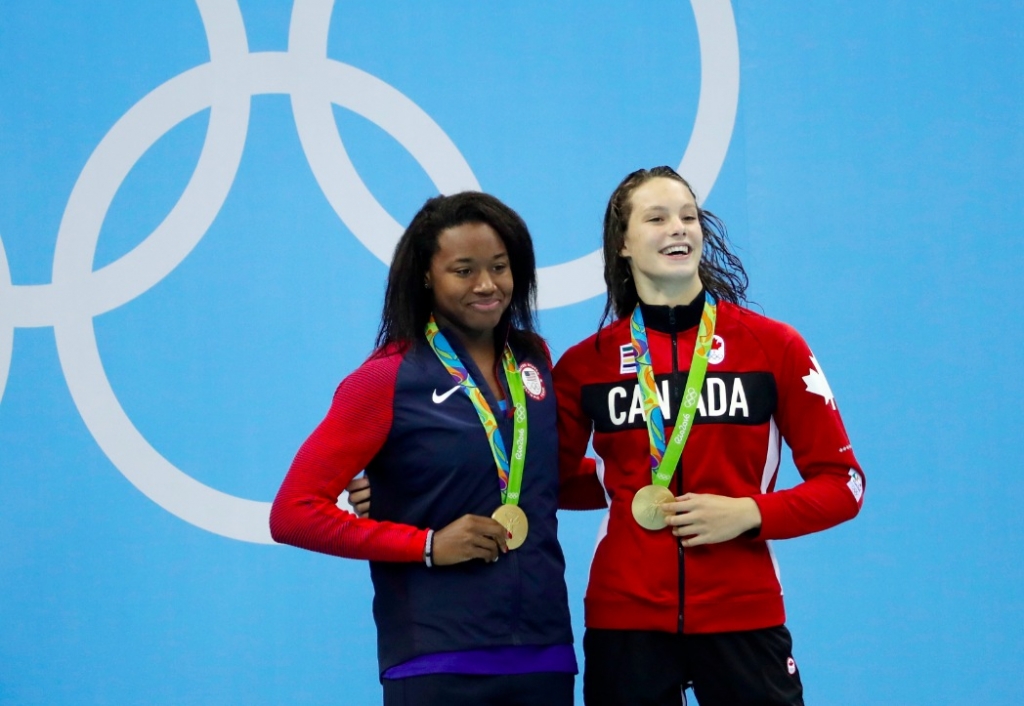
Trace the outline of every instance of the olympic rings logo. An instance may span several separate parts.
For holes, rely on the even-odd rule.
[[[698,396],[697,390],[693,388],[689,388],[686,392],[684,402],[686,406],[691,407],[697,404]]]
[[[328,31],[334,0],[294,0],[286,52],[250,52],[240,9],[234,0],[196,0],[209,45],[210,61],[174,77],[147,94],[112,126],[88,159],[70,195],[58,231],[51,284],[13,285],[3,243],[0,239],[0,402],[7,382],[16,327],[53,327],[60,363],[75,404],[92,436],[117,469],[148,498],[184,521],[222,536],[250,542],[272,543],[268,528],[269,503],[237,497],[204,485],[173,465],[151,446],[126,415],[104,372],[92,319],[134,300],[170,274],[201,240],[224,204],[238,169],[246,141],[251,97],[262,94],[289,94],[302,148],[320,187],[337,215],[370,252],[387,264],[403,228],[374,198],[350,161],[333,117],[332,104],[343,106],[378,125],[410,152],[442,194],[481,188],[459,149],[427,114],[398,90],[357,68],[327,57]],[[115,193],[137,161],[170,129],[209,107],[208,131],[195,170],[180,198],[160,225],[128,254],[98,270],[91,269],[100,232]],[[679,169],[702,195],[709,194],[724,161],[735,121],[739,86],[739,56],[734,17],[729,0],[691,0],[700,39],[701,85],[695,123]],[[540,308],[561,307],[595,297],[604,291],[600,249],[577,259],[539,270]]]

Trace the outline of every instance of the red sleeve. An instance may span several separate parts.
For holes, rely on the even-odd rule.
[[[300,448],[273,503],[270,516],[270,531],[275,541],[342,557],[383,561],[422,562],[427,531],[408,525],[361,518],[336,506],[338,497],[352,479],[363,470],[385,443],[391,426],[395,381],[402,356],[394,354],[371,358],[339,385],[327,415]]]
[[[784,343],[779,371],[778,407],[776,417],[779,430],[792,451],[795,466],[804,480],[793,488],[777,491],[771,490],[755,498],[763,520],[758,537],[765,539],[781,539],[799,536],[826,529],[854,517],[862,505],[865,482],[863,473],[854,455],[833,395],[822,370],[807,345],[797,332],[787,327],[790,337]]]
[[[581,407],[581,383],[575,372],[584,367],[573,362],[575,358],[571,349],[554,368],[553,375],[558,411],[559,457],[560,480],[559,507],[563,509],[579,510],[600,509],[607,507],[604,489],[597,477],[595,460],[584,455],[592,432],[592,422]]]

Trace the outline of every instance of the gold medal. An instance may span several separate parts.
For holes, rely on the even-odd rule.
[[[528,536],[528,520],[524,511],[517,505],[503,504],[492,513],[492,517],[507,530],[507,540],[506,545],[508,549],[513,550],[522,546]]]
[[[667,525],[666,515],[661,511],[661,505],[675,500],[674,496],[670,490],[664,486],[652,484],[641,488],[634,496],[631,507],[633,516],[638,524],[642,527],[649,530],[660,530]]]

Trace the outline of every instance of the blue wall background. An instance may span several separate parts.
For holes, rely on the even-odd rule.
[[[689,145],[703,90],[728,96],[728,70],[701,79],[701,68],[729,37],[697,29],[699,16],[727,16],[738,43],[739,89],[733,130],[726,110],[713,127],[729,146],[723,161],[694,162],[705,205],[725,218],[752,277],[751,297],[768,313],[801,329],[824,367],[869,480],[865,508],[855,521],[823,534],[776,543],[808,704],[1016,704],[1024,662],[1024,482],[1020,477],[1022,304],[1019,224],[1024,220],[1024,3],[953,0],[927,4],[701,0],[645,3],[338,3],[297,0],[299,24],[289,55],[290,2],[164,0],[159,3],[10,1],[0,30],[0,704],[180,704],[373,703],[379,701],[367,566],[248,540],[298,446],[326,409],[336,382],[366,356],[374,333],[387,268],[355,235],[383,247],[390,226],[337,175],[311,169],[319,158],[336,167],[339,147],[316,128],[334,126],[369,193],[399,225],[439,188],[473,179],[520,210],[534,232],[541,266],[565,264],[596,249],[604,201],[622,176],[638,166],[681,163]],[[562,513],[561,528],[578,637],[589,560],[600,513]],[[591,297],[542,311],[542,327],[557,354],[594,330],[602,300]],[[303,150],[292,101],[307,101],[312,136]],[[568,279],[545,297],[578,295],[586,286]]]

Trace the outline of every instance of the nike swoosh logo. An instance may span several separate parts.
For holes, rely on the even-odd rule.
[[[435,389],[432,394],[432,399],[435,404],[440,404],[461,388],[461,384],[459,384],[444,393],[439,395]]]

